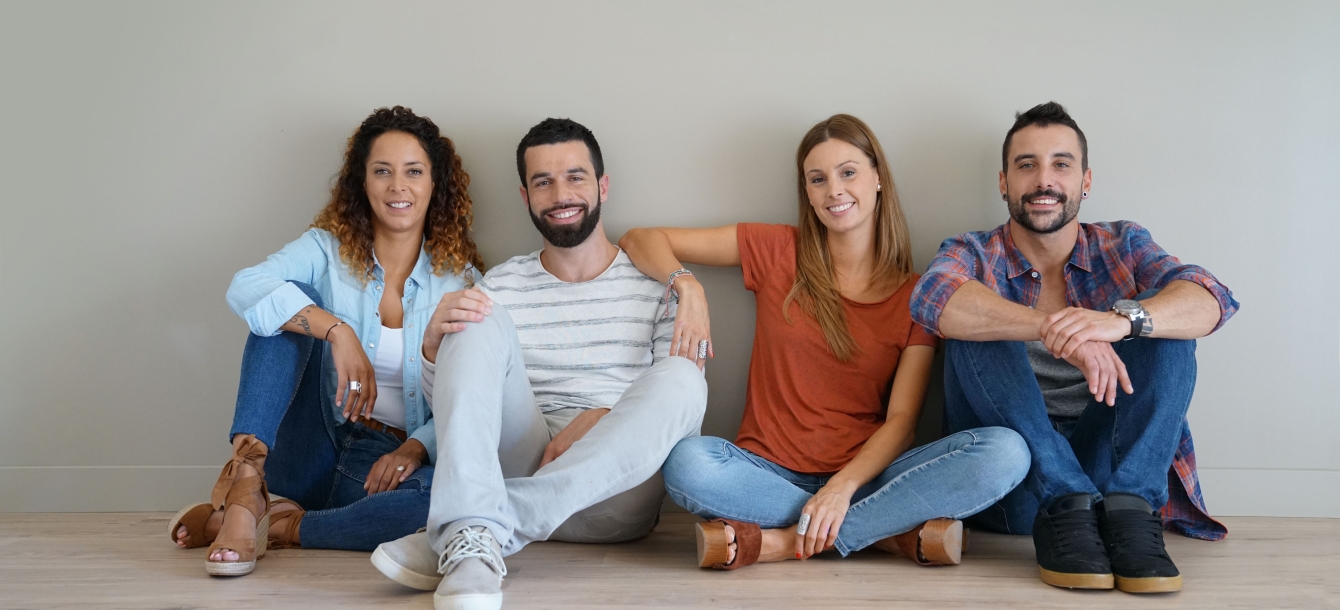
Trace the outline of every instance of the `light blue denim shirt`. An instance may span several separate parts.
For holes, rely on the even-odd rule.
[[[227,301],[233,312],[246,321],[252,333],[262,336],[274,336],[281,332],[280,327],[305,307],[313,304],[312,300],[291,282],[310,284],[323,297],[325,310],[349,324],[355,331],[370,361],[374,359],[382,327],[379,310],[384,283],[384,269],[374,259],[373,278],[365,284],[360,277],[354,276],[339,255],[339,241],[328,231],[312,228],[258,265],[239,271],[234,277],[227,293]],[[430,407],[420,387],[420,355],[424,329],[442,296],[466,287],[463,276],[448,273],[441,276],[433,274],[429,255],[423,251],[405,284],[402,302],[404,321],[403,386],[407,434],[424,445],[431,460],[437,456],[436,442]],[[325,351],[323,378],[323,397],[336,422],[344,421],[342,410],[334,405],[337,377],[329,345],[323,341],[319,344]],[[464,274],[475,273],[468,266]]]

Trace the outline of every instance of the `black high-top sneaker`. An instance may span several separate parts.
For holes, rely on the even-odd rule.
[[[1152,593],[1181,591],[1182,579],[1178,570],[1165,550],[1161,518],[1143,498],[1132,494],[1113,493],[1107,495],[1099,506],[1100,531],[1115,577],[1116,588],[1129,593]]]
[[[1086,589],[1112,589],[1114,581],[1112,570],[1099,533],[1098,520],[1092,497],[1086,493],[1076,493],[1059,497],[1040,510],[1033,523],[1033,537],[1042,581],[1055,587]]]

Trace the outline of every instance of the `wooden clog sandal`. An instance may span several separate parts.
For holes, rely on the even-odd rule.
[[[698,562],[700,567],[721,570],[734,570],[757,562],[761,551],[761,529],[757,524],[725,519],[715,519],[709,522],[699,523],[695,525]],[[732,562],[729,558],[729,546],[732,542],[736,544],[735,558]],[[728,524],[734,531],[734,539],[725,531]]]
[[[255,537],[216,539],[210,546],[206,561],[206,572],[213,576],[239,576],[248,574],[253,571],[257,558],[263,556],[268,545],[269,511],[269,494],[264,478],[263,464],[268,451],[264,444],[253,438],[235,449],[232,459],[226,464],[212,492],[212,507],[219,510],[235,505],[247,509],[256,519]],[[232,550],[238,554],[238,561],[210,561],[208,556],[220,549]],[[237,470],[243,463],[256,469],[257,475],[236,479]]]
[[[959,565],[962,553],[966,545],[962,521],[941,518],[929,520],[907,532],[894,536],[894,541],[902,554],[917,563],[924,566]]]

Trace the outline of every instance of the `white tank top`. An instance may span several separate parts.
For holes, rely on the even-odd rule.
[[[373,363],[377,388],[377,397],[373,408],[372,417],[386,425],[404,430],[406,426],[406,415],[403,384],[404,330],[383,327]]]

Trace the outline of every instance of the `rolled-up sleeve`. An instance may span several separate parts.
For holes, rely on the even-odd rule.
[[[1145,228],[1135,223],[1129,223],[1126,228],[1129,245],[1134,261],[1136,272],[1137,292],[1153,289],[1160,289],[1177,280],[1185,280],[1202,286],[1216,299],[1220,308],[1220,319],[1212,331],[1216,331],[1235,314],[1239,307],[1229,288],[1221,283],[1207,270],[1197,265],[1186,264],[1160,247]]]
[[[435,433],[435,428],[433,419],[429,418],[426,422],[418,427],[408,437],[419,441],[425,448],[427,452],[429,465],[435,463],[437,455],[437,447]]]
[[[945,240],[924,274],[915,287],[909,304],[913,320],[938,337],[944,337],[939,328],[940,317],[950,297],[966,282],[977,279],[977,264],[971,245],[963,234]]]
[[[236,273],[228,289],[226,299],[231,310],[246,321],[253,334],[266,337],[279,334],[281,326],[305,307],[314,304],[310,298],[290,281],[313,283],[318,274],[323,272],[327,263],[327,255],[321,244],[319,233],[313,228],[259,264]]]

